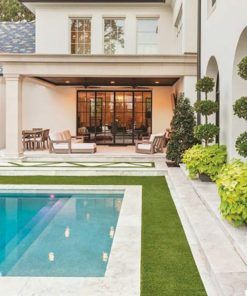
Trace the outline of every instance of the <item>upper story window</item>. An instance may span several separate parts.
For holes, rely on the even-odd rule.
[[[89,18],[74,18],[72,19],[71,20],[71,53],[74,54],[82,54],[84,55],[91,54],[91,19]]]
[[[158,53],[158,18],[146,18],[144,19],[138,18],[137,23],[137,53],[140,54],[154,54]]]
[[[104,21],[104,53],[109,55],[118,54],[123,54],[124,52],[125,46],[124,33],[125,19],[121,18],[105,18]]]

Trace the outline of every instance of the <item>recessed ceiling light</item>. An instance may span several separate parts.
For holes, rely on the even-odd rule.
[[[159,81],[155,81],[155,84],[159,84],[160,82]]]
[[[68,80],[66,80],[65,83],[68,84],[71,82]]]
[[[110,81],[110,84],[115,84],[115,81]]]

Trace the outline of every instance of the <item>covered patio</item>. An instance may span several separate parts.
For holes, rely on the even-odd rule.
[[[194,90],[191,86],[196,78],[196,55],[160,56],[114,56],[86,56],[25,54],[27,55],[3,54],[0,58],[0,63],[3,67],[3,77],[1,85],[1,92],[5,107],[1,114],[4,118],[1,149],[2,160],[19,159],[30,157],[58,157],[50,154],[47,150],[33,151],[23,151],[22,134],[23,130],[39,127],[56,132],[69,129],[74,136],[83,134],[86,142],[96,142],[98,147],[97,157],[121,157],[136,156],[134,145],[135,141],[151,134],[164,132],[169,127],[177,93],[184,92],[188,96],[194,98]],[[110,147],[113,145],[121,145],[118,147]]]

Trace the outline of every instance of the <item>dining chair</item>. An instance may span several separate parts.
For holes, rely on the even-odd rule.
[[[31,147],[30,139],[30,135],[24,130],[22,132],[22,139],[23,149],[25,150],[29,150]]]

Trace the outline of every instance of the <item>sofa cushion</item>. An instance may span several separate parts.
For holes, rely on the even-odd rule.
[[[66,143],[57,143],[59,144],[54,143],[53,145],[54,149],[59,150],[68,150],[69,149],[69,145]]]
[[[70,140],[71,138],[71,134],[69,130],[66,130],[62,132],[63,138],[65,140]]]
[[[76,150],[86,150],[90,149],[91,150],[96,148],[96,144],[94,143],[73,143],[72,141],[71,147],[73,151],[73,149]]]
[[[138,149],[145,150],[150,150],[151,148],[151,144],[138,144]]]
[[[150,139],[150,140],[148,141],[153,142],[155,137],[161,137],[165,135],[162,133],[158,133],[156,134],[151,134]]]
[[[49,136],[52,142],[53,141],[57,141],[64,140],[63,137],[62,133],[56,132],[52,133],[50,133]]]

